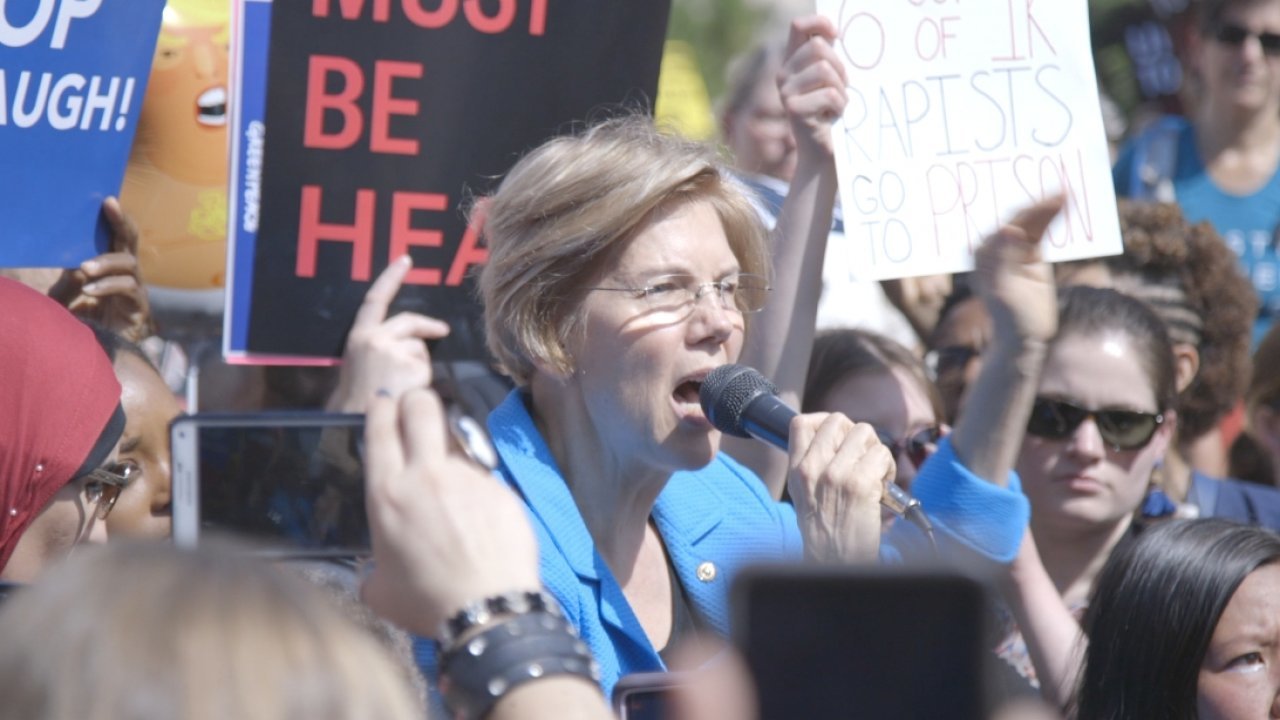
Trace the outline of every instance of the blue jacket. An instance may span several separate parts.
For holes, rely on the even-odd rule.
[[[502,463],[498,472],[525,499],[538,540],[543,584],[560,602],[601,665],[603,687],[607,695],[621,676],[635,672],[661,670],[665,667],[640,625],[614,576],[601,558],[563,478],[526,408],[526,396],[515,390],[489,417],[489,429]],[[674,474],[656,501],[653,516],[676,573],[697,612],[718,634],[729,634],[728,588],[734,573],[748,562],[799,558],[804,550],[793,507],[773,500],[757,475],[722,453],[708,467]],[[913,491],[929,511],[941,544],[957,551],[1006,563],[1016,554],[1029,519],[1029,506],[1014,475],[1008,489],[998,488],[963,469],[945,441],[913,482]],[[906,522],[897,522],[881,553],[889,561],[923,542],[923,536]],[[419,643],[419,661],[430,678],[435,676],[429,643]]]
[[[1215,478],[1193,471],[1191,488],[1188,499],[1199,507],[1201,517],[1211,517],[1224,518],[1273,530],[1280,530],[1280,491],[1274,488],[1229,478]]]

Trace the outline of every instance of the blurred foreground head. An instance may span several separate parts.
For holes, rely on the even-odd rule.
[[[355,627],[321,594],[299,577],[229,551],[204,548],[189,552],[158,544],[115,543],[76,555],[45,575],[38,584],[18,591],[0,611],[0,720],[43,718],[96,718],[104,720],[361,720],[420,720],[422,715],[399,670],[372,637]]]

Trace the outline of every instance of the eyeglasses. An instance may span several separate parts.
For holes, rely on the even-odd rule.
[[[1214,37],[1218,42],[1235,47],[1240,47],[1251,37],[1256,37],[1263,52],[1268,55],[1280,55],[1280,34],[1269,32],[1263,32],[1255,33],[1242,26],[1229,23],[1225,23],[1218,26],[1214,33]]]
[[[942,428],[936,424],[919,429],[900,439],[894,437],[880,428],[876,428],[876,433],[881,442],[888,447],[895,458],[905,454],[914,467],[919,469],[924,463],[937,449],[937,444],[942,436]]]
[[[742,313],[752,313],[760,311],[765,306],[770,288],[764,278],[753,274],[739,273],[716,281],[702,282],[690,274],[668,274],[652,278],[641,287],[591,287],[586,290],[630,293],[636,298],[642,300],[650,310],[666,313],[680,313],[690,308],[709,290],[713,290],[723,308]]]
[[[85,496],[89,503],[96,506],[95,512],[97,519],[105,521],[125,487],[129,485],[141,470],[133,461],[126,460],[97,468],[86,474],[87,480],[84,485]]]
[[[1047,439],[1061,440],[1071,436],[1086,419],[1093,419],[1104,442],[1116,451],[1133,450],[1146,446],[1164,420],[1164,415],[1121,409],[1089,410],[1065,401],[1037,397],[1034,403],[1027,427],[1028,434]]]

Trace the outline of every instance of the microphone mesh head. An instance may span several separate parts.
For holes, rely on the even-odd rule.
[[[745,409],[751,402],[762,395],[777,393],[777,389],[768,379],[752,368],[743,365],[726,364],[711,371],[700,386],[699,398],[703,411],[714,427],[724,433],[739,437],[751,437],[742,426],[742,416]]]

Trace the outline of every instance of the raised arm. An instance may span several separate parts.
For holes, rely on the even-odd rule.
[[[983,244],[975,257],[979,291],[993,320],[993,342],[982,355],[983,363],[951,440],[957,456],[975,474],[997,484],[1006,485],[1020,448],[1048,346],[1057,330],[1057,300],[1052,268],[1040,259],[1039,244],[1046,227],[1061,208],[1062,198],[1052,198],[1027,208]],[[1029,529],[1018,554],[1007,567],[1001,590],[1018,624],[1035,667],[1044,698],[1059,708],[1065,706],[1074,688],[1084,637],[1042,564]]]
[[[833,46],[837,32],[827,17],[809,16],[793,20],[785,59],[777,81],[796,141],[798,165],[771,237],[775,270],[769,303],[753,321],[741,361],[759,370],[779,387],[783,399],[795,408],[799,406],[812,347],[822,282],[822,268],[837,190],[837,181],[831,137],[831,125],[847,104],[845,71]],[[764,444],[725,437],[725,450],[752,469],[765,481],[774,497],[780,497],[787,480],[787,455]]]
[[[1063,205],[1061,196],[1043,200],[1021,211],[1015,218],[986,240],[974,256],[979,291],[993,320],[993,341],[982,356],[983,364],[950,440],[959,460],[975,474],[1001,486],[1005,486],[1016,459],[1031,410],[1047,348],[1057,328],[1057,300],[1052,268],[1041,259],[1039,243],[1046,229]]]

